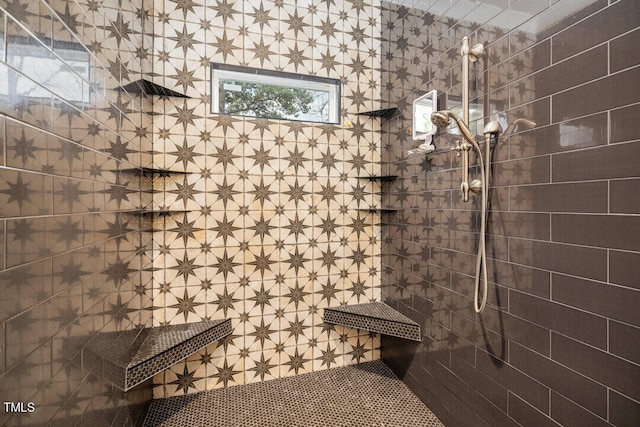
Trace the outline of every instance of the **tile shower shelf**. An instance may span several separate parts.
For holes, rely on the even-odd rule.
[[[176,171],[167,169],[155,168],[141,167],[143,168],[138,168],[122,169],[121,172],[129,173],[134,174],[139,176],[143,176],[152,177],[152,176],[167,177],[173,175],[187,175],[193,172],[181,171]]]
[[[390,118],[394,116],[398,110],[398,108],[396,107],[389,107],[387,108],[364,112],[357,113],[357,115],[362,115],[372,117]]]
[[[343,325],[355,328],[415,341],[421,341],[420,325],[403,315],[384,303],[380,302],[373,302],[371,303],[348,305],[324,309],[323,321],[327,323]]]
[[[398,178],[400,176],[396,175],[372,175],[370,176],[357,176],[358,179],[367,179],[371,181],[376,181],[387,182],[392,181]]]
[[[190,97],[186,95],[172,90],[152,82],[145,79],[140,79],[121,87],[121,88],[129,93],[137,94],[141,94],[161,96],[167,97],[190,98]]]
[[[167,177],[173,175],[188,175],[192,172],[182,171],[178,171],[166,169],[155,168],[151,168],[143,167],[141,170],[142,174],[146,176],[152,176]]]
[[[127,391],[136,386],[183,359],[232,333],[231,319],[213,321],[205,321],[180,325],[173,325],[102,334],[86,346],[83,355],[87,363],[102,361],[102,370],[101,375],[120,389]]]
[[[398,211],[398,209],[392,208],[391,208],[390,208],[368,207],[370,208],[358,208],[357,211],[360,211],[372,213],[378,212],[379,213],[394,213]]]
[[[193,211],[189,210],[174,210],[166,209],[150,210],[141,210],[133,211],[138,214],[153,217],[161,217],[173,215],[178,214],[183,214],[188,213]]]

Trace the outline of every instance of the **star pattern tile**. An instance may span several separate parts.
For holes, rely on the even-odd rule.
[[[144,205],[140,178],[120,172],[141,165],[143,144],[152,140],[132,130],[147,127],[141,122],[142,100],[116,90],[128,77],[141,74],[143,58],[133,51],[148,44],[150,33],[144,41],[142,27],[149,18],[135,19],[136,8],[143,9],[142,2],[38,1],[11,0],[2,4],[2,68],[12,62],[11,79],[19,86],[30,79],[40,85],[36,95],[24,87],[3,98],[0,108],[0,129],[3,167],[0,176],[0,253],[0,278],[4,291],[0,305],[9,309],[16,320],[5,324],[7,312],[1,314],[3,325],[2,341],[11,340],[9,348],[2,345],[0,371],[3,394],[16,401],[29,392],[43,412],[10,423],[41,425],[53,423],[83,424],[82,416],[109,405],[120,406],[124,400],[108,386],[79,372],[78,356],[88,334],[128,331],[151,323],[151,317],[141,309],[152,306],[151,295],[151,240],[143,236],[140,218],[125,212]],[[40,73],[39,65],[29,70],[19,65],[28,50],[50,60],[45,68],[68,73],[64,79]],[[69,69],[69,60],[78,65]],[[140,413],[130,415],[139,419]]]
[[[328,125],[215,115],[210,112],[209,63],[216,62],[330,77],[344,81],[342,104],[348,114],[372,106],[379,93],[374,34],[381,21],[371,20],[359,2],[299,5],[287,1],[181,0],[114,2],[101,3],[93,0],[34,2],[11,0],[3,10],[24,27],[10,27],[40,41],[55,39],[76,44],[89,55],[91,75],[81,82],[90,94],[82,103],[53,94],[43,98],[17,97],[10,106],[0,105],[0,123],[6,168],[0,176],[0,211],[3,241],[2,268],[31,266],[26,281],[41,263],[49,263],[49,280],[70,295],[64,303],[49,310],[71,335],[87,326],[76,324],[84,309],[95,305],[96,325],[107,325],[121,331],[144,325],[169,325],[230,316],[234,324],[234,334],[154,378],[158,397],[271,379],[357,362],[367,358],[338,340],[337,334],[323,330],[317,307],[341,304],[354,297],[372,299],[380,279],[363,271],[372,256],[365,248],[376,226],[376,217],[363,218],[354,234],[344,220],[353,196],[376,198],[375,187],[360,189],[351,168],[371,168],[374,134],[381,131],[373,119],[355,120],[355,131],[343,124]],[[190,96],[186,99],[141,96],[118,88],[143,77]],[[18,330],[38,330],[40,313],[23,313],[7,330],[7,338],[14,338]],[[178,171],[167,176],[145,176],[130,171],[142,166]],[[148,207],[178,212],[158,217],[140,217],[134,211]],[[42,288],[33,294],[23,311],[51,297]],[[47,332],[32,336],[25,351],[41,349]],[[380,344],[359,331],[355,333],[371,350]],[[356,157],[347,156],[347,146],[355,149]],[[346,285],[350,273],[357,276]]]

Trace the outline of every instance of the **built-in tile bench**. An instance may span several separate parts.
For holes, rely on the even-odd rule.
[[[102,361],[100,375],[122,390],[127,391],[183,359],[218,340],[232,333],[230,318],[222,320],[205,321],[180,325],[173,325],[121,332],[102,334],[95,339],[85,347],[83,357],[87,363]]]
[[[380,302],[373,302],[371,303],[348,305],[337,307],[325,308],[323,319],[325,323],[342,325],[374,332],[415,341],[421,341],[420,325],[415,322],[384,303]]]

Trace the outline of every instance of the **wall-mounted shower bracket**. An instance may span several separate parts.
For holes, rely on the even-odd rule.
[[[477,44],[472,47],[469,46],[467,37],[464,37],[462,42],[461,53],[462,56],[468,55],[468,61],[475,62],[482,56],[484,52],[484,48],[483,44]]]
[[[497,121],[492,121],[486,124],[484,129],[485,143],[485,154],[484,158],[479,144],[469,129],[468,125],[469,121],[469,62],[476,62],[485,49],[480,44],[469,48],[468,37],[463,37],[461,53],[463,57],[462,84],[462,119],[451,110],[443,110],[432,113],[431,118],[433,124],[440,128],[449,127],[452,118],[456,123],[463,138],[454,149],[462,159],[463,179],[461,185],[462,200],[466,203],[469,199],[469,191],[481,195],[481,218],[480,239],[476,261],[474,304],[475,313],[483,312],[487,301],[488,283],[486,247],[486,228],[491,167],[491,149],[492,143],[497,143],[497,138],[503,130]],[[475,179],[469,182],[469,151],[472,147],[477,151],[482,179]],[[484,290],[480,292],[481,282]]]
[[[463,139],[462,141],[458,142],[457,146],[453,148],[458,152],[458,156],[462,155],[463,166],[462,164],[463,177],[460,188],[462,195],[462,200],[466,202],[469,200],[469,192],[470,188],[469,179],[469,151],[473,146],[467,140]]]
[[[469,178],[469,149],[474,148],[479,149],[478,145],[468,128],[469,120],[469,62],[475,62],[481,57],[484,52],[484,48],[483,44],[477,44],[472,47],[470,46],[468,37],[464,36],[462,40],[462,45],[461,49],[462,61],[462,120],[456,119],[458,126],[466,140],[459,144],[463,160],[463,179],[461,185],[462,200],[466,203],[469,199],[469,190],[477,194],[477,182],[473,186],[473,190]],[[455,119],[456,115],[449,115]]]

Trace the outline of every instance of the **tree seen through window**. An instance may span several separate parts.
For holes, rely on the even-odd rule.
[[[260,83],[221,79],[219,83],[220,96],[219,101],[220,113],[279,119],[306,120],[310,121],[325,122],[329,121],[329,105],[330,97],[327,91],[287,87]]]

